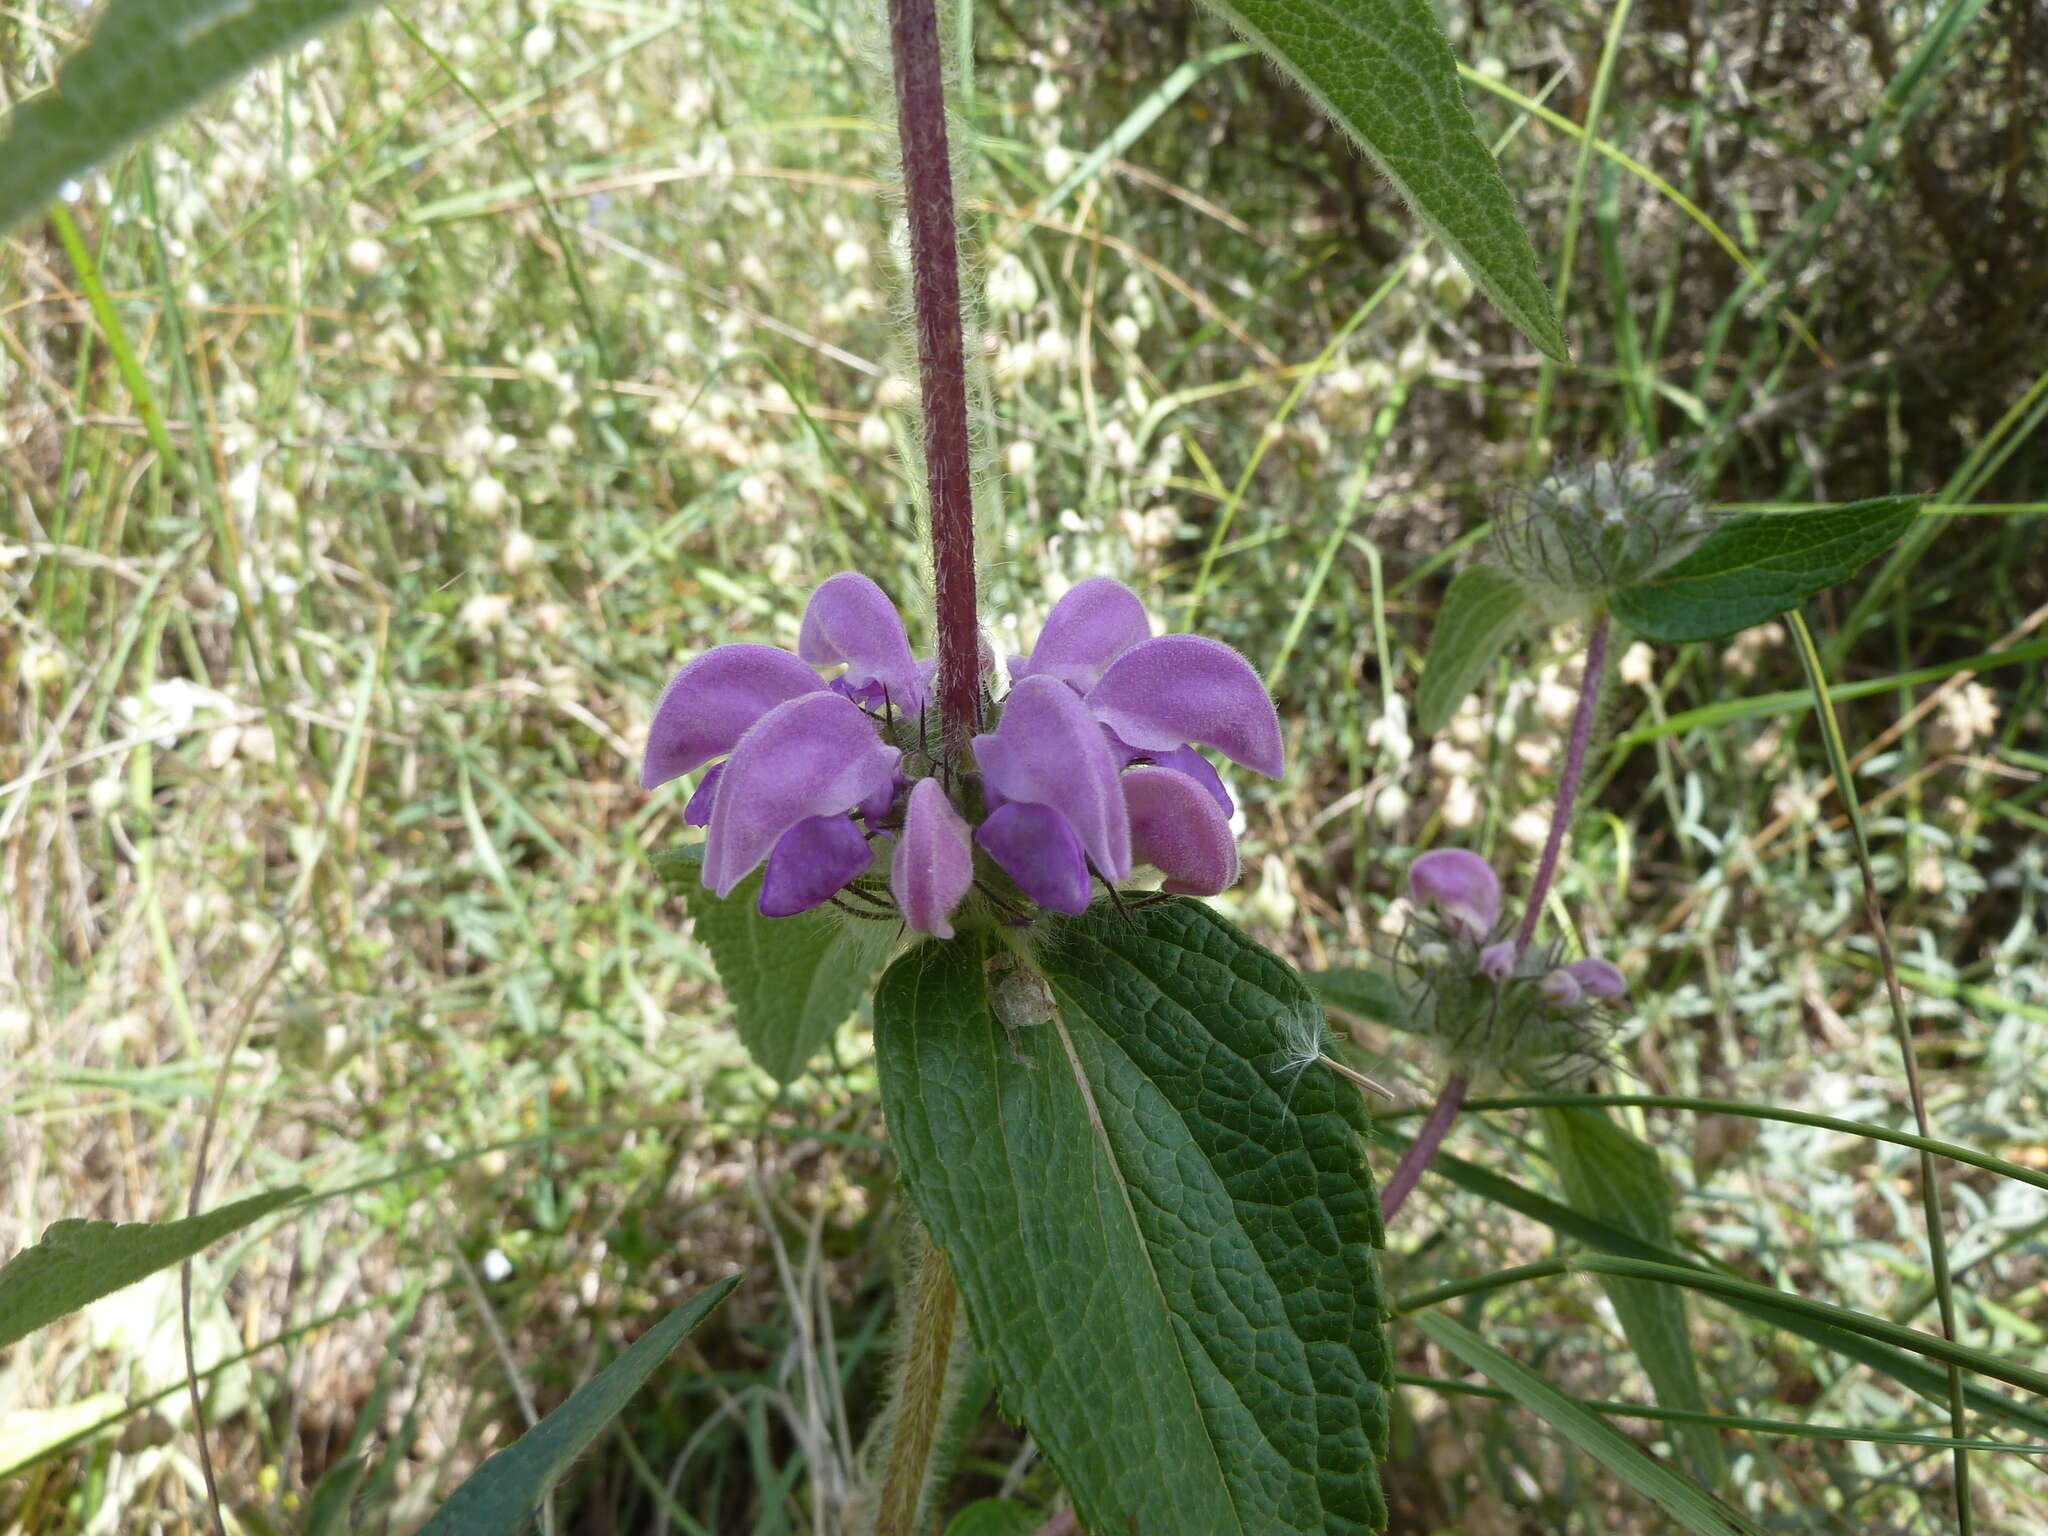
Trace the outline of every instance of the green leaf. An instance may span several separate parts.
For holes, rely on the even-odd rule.
[[[1894,542],[1912,522],[1923,498],[1897,495],[1798,513],[1759,513],[1736,517],[1723,524],[1695,551],[1648,582],[1616,593],[1611,608],[1622,622],[1648,639],[1666,642],[1714,641],[1768,620],[1845,579]]]
[[[576,1457],[583,1453],[677,1345],[707,1318],[741,1281],[737,1274],[718,1283],[677,1308],[524,1435],[485,1461],[455,1492],[421,1530],[420,1536],[510,1536],[525,1528],[531,1512]]]
[[[1376,163],[1435,236],[1456,256],[1495,305],[1540,350],[1561,362],[1569,361],[1568,344],[1512,198],[1470,115],[1457,75],[1456,61],[1429,0],[1206,0],[1209,5],[1266,52]]]
[[[945,1536],[1032,1536],[1040,1527],[1040,1520],[1028,1507],[1009,1499],[988,1498],[978,1500],[962,1509],[946,1527]]]
[[[220,1238],[306,1196],[303,1187],[294,1186],[257,1194],[192,1217],[162,1223],[117,1223],[95,1220],[60,1220],[51,1225],[37,1244],[12,1258],[0,1271],[0,1349],[75,1310],[198,1253]]]
[[[19,105],[0,125],[0,232],[54,198],[64,181],[81,176],[147,131],[186,111],[266,59],[359,9],[365,0],[108,0],[87,40],[62,63],[55,85]]]
[[[1670,1184],[1655,1150],[1596,1108],[1552,1108],[1541,1112],[1547,1147],[1565,1193],[1575,1207],[1665,1248],[1676,1246]],[[1601,1279],[1634,1353],[1651,1382],[1659,1402],[1668,1407],[1704,1413],[1708,1408],[1690,1335],[1684,1294],[1670,1287],[1615,1277]],[[1727,1472],[1720,1439],[1713,1427],[1682,1423],[1675,1431],[1687,1447],[1694,1471],[1713,1484]]]
[[[1326,1006],[1399,1028],[1409,1028],[1408,1004],[1394,980],[1380,972],[1362,968],[1341,967],[1300,973],[1300,978]]]
[[[1685,1529],[1701,1536],[1729,1536],[1756,1531],[1754,1526],[1686,1478],[1658,1462],[1595,1413],[1465,1327],[1439,1313],[1423,1313],[1415,1319],[1416,1325],[1437,1345],[1511,1394],[1517,1401],[1639,1493],[1655,1502]]]
[[[1649,1242],[1448,1153],[1438,1153],[1431,1172],[1477,1196],[1551,1227],[1555,1231],[1605,1253],[1651,1262],[1685,1267],[1686,1255]],[[1828,1350],[1873,1368],[1931,1401],[1946,1405],[1948,1377],[1915,1354],[1774,1303],[1746,1296],[1727,1296],[1728,1305]],[[1966,1381],[1963,1392],[1970,1407],[2037,1436],[2048,1436],[2048,1409]],[[1382,1133],[1386,1139],[1404,1147],[1409,1139],[1390,1127]]]
[[[917,947],[888,970],[875,1000],[878,1065],[888,1125],[913,1198],[954,1269],[977,1342],[993,1363],[1005,1408],[1027,1424],[1064,1479],[1085,1528],[1216,1536],[1376,1531],[1386,1519],[1374,1458],[1384,1450],[1391,1379],[1376,1253],[1383,1234],[1362,1147],[1368,1127],[1355,1091],[1311,1060],[1325,1023],[1316,1002],[1287,967],[1200,904],[1174,899],[1126,915],[1101,913],[1050,928],[1030,969],[987,933]]]
[[[1431,735],[1448,725],[1456,710],[1523,626],[1528,609],[1527,595],[1512,574],[1496,566],[1474,565],[1460,572],[1450,585],[1435,624],[1418,692],[1417,727]]]
[[[857,1009],[897,941],[897,924],[854,919],[827,907],[788,918],[766,918],[757,911],[761,876],[752,876],[728,898],[717,898],[701,883],[699,846],[656,854],[653,866],[670,889],[683,898],[732,1002],[738,1034],[757,1065],[784,1084],[800,1076],[837,1027]]]

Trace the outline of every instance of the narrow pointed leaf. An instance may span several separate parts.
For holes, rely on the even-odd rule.
[[[589,1446],[682,1340],[707,1318],[741,1281],[735,1274],[693,1297],[645,1333],[619,1357],[519,1439],[489,1458],[459,1487],[421,1531],[420,1536],[511,1536],[526,1528],[531,1513],[548,1490]]]
[[[94,1220],[64,1220],[52,1223],[39,1242],[0,1266],[0,1349],[96,1300],[201,1252],[215,1241],[305,1196],[304,1188],[293,1186],[251,1196],[192,1217],[160,1223],[117,1223]]]
[[[1201,905],[1175,900],[1129,915],[1086,916],[1050,930],[1030,971],[986,934],[917,947],[889,969],[875,1001],[878,1065],[891,1134],[917,1207],[954,1266],[977,1342],[992,1359],[1005,1410],[1023,1419],[1062,1475],[1086,1529],[1172,1532],[1179,1536],[1266,1536],[1281,1531],[1367,1533],[1385,1522],[1374,1459],[1384,1448],[1391,1377],[1375,1251],[1382,1232],[1361,1145],[1367,1128],[1355,1091],[1300,1055],[1324,1028],[1320,1009],[1288,968]],[[1001,997],[1024,988],[1051,999],[1049,1023],[1007,1028],[998,1017],[1033,1018]]]
[[[1568,344],[1512,198],[1476,129],[1458,79],[1456,61],[1429,0],[1207,0],[1211,7],[1258,45],[1370,156],[1436,237],[1442,241],[1504,315],[1539,349],[1559,361],[1568,361]]]
[[[1469,1192],[1550,1227],[1556,1232],[1604,1253],[1647,1262],[1683,1266],[1690,1262],[1687,1255],[1648,1241],[1448,1153],[1439,1153],[1430,1171]],[[1917,1355],[1814,1316],[1756,1297],[1725,1295],[1728,1305],[1839,1355],[1870,1367],[1932,1402],[1947,1404],[1948,1376]],[[1969,1407],[2039,1437],[2048,1436],[2048,1407],[2010,1397],[1967,1379],[1963,1390]],[[1405,1146],[1407,1138],[1389,1126],[1382,1134],[1388,1141]]]
[[[1541,1111],[1546,1145],[1565,1193],[1575,1207],[1664,1247],[1675,1247],[1672,1189],[1655,1150],[1616,1122],[1604,1110],[1573,1107]],[[1708,1407],[1688,1326],[1688,1310],[1682,1292],[1671,1287],[1615,1277],[1601,1279],[1634,1353],[1663,1406],[1703,1413]],[[1707,1425],[1681,1424],[1673,1432],[1686,1446],[1694,1471],[1713,1485],[1725,1474],[1725,1460],[1717,1431]]]
[[[53,198],[66,180],[80,177],[147,131],[190,109],[266,59],[361,8],[363,0],[109,0],[84,43],[62,63],[56,84],[25,101],[0,121],[0,232]]]
[[[1616,592],[1612,604],[1617,619],[1648,639],[1665,642],[1713,641],[1769,620],[1846,579],[1899,538],[1917,514],[1922,497],[1893,496],[1802,512],[1748,514],[1728,520],[1692,553],[1642,585]]]
[[[683,899],[700,938],[709,950],[733,1007],[736,1030],[756,1064],[782,1083],[800,1077],[837,1027],[855,1012],[898,938],[895,922],[854,920],[828,907],[780,919],[763,917],[757,909],[762,876],[756,872],[722,900],[701,883],[699,847],[657,854],[653,862],[664,882]]]
[[[1654,1501],[1684,1529],[1700,1536],[1749,1536],[1757,1528],[1686,1478],[1657,1461],[1605,1420],[1475,1333],[1440,1313],[1421,1313],[1415,1323],[1438,1346],[1510,1393],[1518,1402],[1640,1494]]]
[[[1432,734],[1445,728],[1466,697],[1477,686],[1504,647],[1521,631],[1527,617],[1527,597],[1517,581],[1505,570],[1490,565],[1474,565],[1459,573],[1450,585],[1433,630],[1418,692],[1417,727]]]

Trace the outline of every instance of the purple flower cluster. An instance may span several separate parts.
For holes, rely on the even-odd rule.
[[[702,878],[721,897],[765,864],[759,908],[767,916],[794,915],[834,898],[886,858],[887,887],[904,922],[915,931],[950,938],[954,913],[979,880],[976,848],[1031,903],[1061,912],[1085,911],[1096,879],[1120,883],[1142,863],[1162,872],[1167,892],[1215,895],[1238,878],[1231,798],[1201,746],[1271,778],[1285,768],[1277,713],[1255,671],[1229,646],[1195,635],[1154,636],[1139,598],[1120,583],[1102,578],[1077,585],[1056,605],[1031,655],[1011,661],[1012,684],[992,731],[973,737],[973,763],[942,781],[931,687],[934,663],[914,657],[901,616],[875,582],[841,572],[812,594],[794,654],[752,643],[720,646],[683,667],[666,689],[651,725],[641,784],[649,788],[710,764],[685,809],[685,821],[708,828]],[[818,668],[844,668],[827,682]]]
[[[1496,873],[1482,858],[1466,850],[1448,849],[1429,852],[1416,859],[1409,869],[1410,892],[1417,905],[1435,911],[1453,948],[1473,950],[1472,969],[1487,981],[1502,986],[1520,976],[1533,981],[1541,998],[1555,1008],[1568,1009],[1583,1004],[1618,1000],[1626,994],[1626,982],[1616,965],[1597,956],[1557,965],[1548,954],[1534,954],[1533,974],[1513,938],[1488,942],[1499,923],[1503,891]]]

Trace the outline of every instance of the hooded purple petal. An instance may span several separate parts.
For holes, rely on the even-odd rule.
[[[1219,641],[1196,635],[1166,635],[1143,642],[1116,658],[1087,697],[1094,714],[1122,740],[1147,753],[1162,753],[1190,744],[1210,745],[1242,765],[1273,779],[1284,772],[1284,749],[1275,706],[1259,677],[1241,655]]]
[[[874,853],[856,824],[846,815],[825,815],[801,820],[779,838],[768,858],[759,901],[759,912],[768,917],[792,916],[821,905],[869,866]]]
[[[842,572],[827,579],[811,596],[799,631],[798,654],[817,667],[845,662],[847,669],[841,680],[851,691],[864,690],[869,684],[879,684],[897,707],[914,712],[923,706],[926,691],[923,671],[912,655],[903,620],[893,603],[873,580],[856,572]]]
[[[1597,957],[1589,957],[1567,964],[1563,969],[1573,977],[1586,997],[1601,1000],[1612,1000],[1625,996],[1627,989],[1625,979],[1617,967],[1607,960]]]
[[[1159,753],[1153,758],[1157,766],[1182,773],[1198,782],[1216,802],[1227,820],[1235,813],[1235,804],[1217,770],[1201,753],[1190,747],[1183,747],[1170,752]]]
[[[1042,804],[1011,802],[994,811],[977,831],[974,838],[1030,899],[1041,907],[1079,915],[1088,909],[1091,896],[1090,878],[1082,845],[1072,825],[1057,810]]]
[[[1131,865],[1130,832],[1115,758],[1101,729],[1074,691],[1051,677],[1034,676],[1017,683],[1008,696],[996,731],[974,737],[974,751],[985,781],[998,800],[1056,807],[1071,825],[1085,853],[1101,874],[1114,881],[1129,877]]]
[[[891,859],[891,886],[899,909],[910,929],[946,940],[954,936],[949,916],[973,884],[973,856],[968,825],[948,798],[937,778],[919,779],[910,792],[903,830]]]
[[[1099,681],[1106,667],[1127,651],[1151,637],[1150,622],[1142,603],[1129,588],[1111,578],[1092,578],[1072,587],[1053,608],[1030,656],[1013,665],[1014,677],[1051,676],[1086,694]]]
[[[1121,779],[1130,816],[1135,857],[1160,869],[1167,877],[1163,888],[1170,893],[1204,896],[1215,895],[1235,884],[1239,871],[1238,850],[1227,819],[1204,786],[1189,776],[1169,768],[1142,766],[1127,770]]]
[[[650,727],[640,782],[649,790],[732,750],[744,732],[773,707],[796,697],[823,689],[814,668],[787,652],[761,644],[739,643],[717,647],[696,658],[678,672],[665,689]]]
[[[739,741],[721,778],[705,850],[703,878],[716,895],[725,896],[765,859],[787,831],[803,820],[845,813],[891,785],[901,753],[881,740],[873,721],[849,700],[822,690],[777,706],[761,718]]]
[[[705,827],[709,825],[714,810],[717,787],[724,773],[725,764],[721,762],[714,765],[706,771],[685,806],[684,820],[687,825]]]
[[[1484,859],[1463,849],[1443,849],[1425,853],[1410,865],[1409,880],[1412,896],[1419,904],[1436,906],[1454,932],[1477,943],[1492,931],[1500,914],[1501,889],[1498,877]]]

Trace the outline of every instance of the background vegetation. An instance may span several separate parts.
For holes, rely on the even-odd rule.
[[[646,865],[683,835],[679,797],[636,789],[638,741],[667,672],[718,639],[788,640],[808,586],[844,565],[920,591],[883,83],[869,7],[857,2],[434,4],[355,23],[269,68],[0,247],[0,678],[0,1252],[64,1215],[147,1220],[293,1181],[336,1194],[208,1254],[195,1270],[196,1347],[224,1501],[247,1530],[409,1529],[455,1481],[682,1297],[741,1267],[752,1277],[554,1498],[553,1530],[830,1531],[875,1405],[901,1217],[858,1023],[823,1072],[782,1097],[744,1062],[704,957]],[[974,0],[960,18],[975,70],[959,97],[970,244],[983,281],[986,604],[1015,650],[1071,581],[1116,574],[1172,621],[1233,640],[1269,675],[1292,733],[1290,780],[1248,797],[1248,877],[1230,908],[1303,964],[1353,962],[1386,943],[1409,853],[1450,836],[1511,862],[1533,853],[1569,690],[1548,655],[1526,654],[1433,743],[1408,727],[1418,651],[1452,562],[1547,461],[1634,445],[1735,505],[1929,491],[1936,516],[1819,612],[1851,739],[1937,1127],[2029,1167],[2048,1167],[2048,789],[2043,702],[2048,266],[2048,24],[2032,4],[1472,4],[1448,13],[1475,106],[1553,268],[1580,366],[1541,367],[1308,106],[1183,0],[1101,7]],[[1784,636],[1768,628],[1716,647],[1630,651],[1561,906],[1631,974],[1638,1002],[1605,1085],[1908,1123],[1850,846]],[[171,1278],[126,1291],[0,1357],[0,1531],[200,1530],[206,1519]],[[1636,1119],[1678,1190],[1678,1238],[1769,1283],[1922,1323],[1932,1311],[1910,1152],[1791,1125],[1654,1111]],[[1401,1532],[1643,1531],[1659,1519],[1521,1410],[1444,1387],[1408,1391],[1389,1480]],[[1727,1434],[1728,1494],[1787,1530],[1947,1530],[1947,1456],[1925,1447]],[[1728,1414],[1940,1433],[1934,1406],[1743,1314],[1694,1303],[1708,1396]],[[1945,1166],[1968,1339],[2048,1364],[2048,1201],[2028,1186]],[[1471,1298],[1457,1314],[1580,1396],[1648,1401],[1605,1295],[1583,1275]],[[1550,1255],[1551,1232],[1431,1178],[1403,1217],[1389,1262],[1397,1294]],[[962,1491],[1050,1505],[1051,1475],[992,1410],[974,1425]],[[8,91],[44,81],[81,21],[73,5],[23,0],[0,19]],[[1451,1151],[1555,1194],[1520,1111],[1467,1116]],[[1986,1529],[2048,1530],[2037,1459],[1976,1457]],[[1420,1044],[1359,1027],[1356,1062],[1421,1102],[1437,1074]],[[1404,1328],[1403,1369],[1462,1382],[1459,1364]]]

